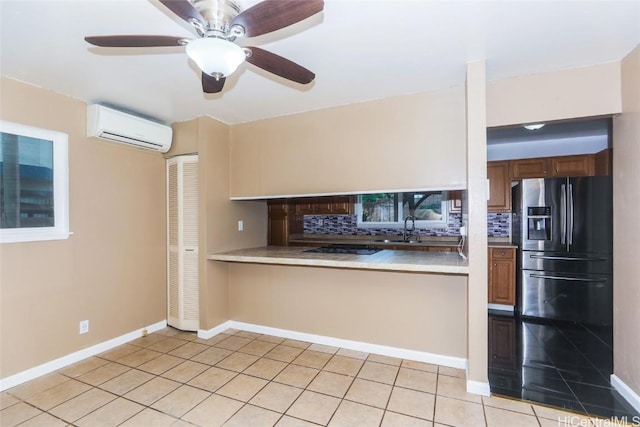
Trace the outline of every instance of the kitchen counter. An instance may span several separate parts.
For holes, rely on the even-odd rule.
[[[430,273],[464,275],[468,274],[468,262],[455,253],[403,251],[399,250],[383,250],[371,255],[327,254],[304,252],[310,248],[300,247],[290,247],[269,246],[216,253],[208,255],[208,260],[248,263],[337,268]]]
[[[488,241],[488,247],[491,248],[510,248],[517,249],[518,246],[507,239],[491,239],[491,237]]]

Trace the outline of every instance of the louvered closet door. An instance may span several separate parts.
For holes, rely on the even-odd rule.
[[[194,331],[199,328],[199,281],[198,258],[198,164],[196,155],[177,157],[167,160],[167,170],[168,260],[168,324],[179,329]]]

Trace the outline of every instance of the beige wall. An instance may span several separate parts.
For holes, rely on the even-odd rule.
[[[295,331],[462,358],[466,358],[466,276],[454,276],[338,269],[282,266],[232,263],[230,267],[230,316],[232,320]]]
[[[435,92],[403,96],[304,113],[232,126],[231,175],[231,196],[236,197],[265,197],[278,195],[352,193],[381,190],[464,188],[466,184],[464,118],[464,88],[460,87]]]
[[[70,229],[74,234],[67,240],[4,244],[0,245],[0,355],[0,377],[4,378],[22,371],[165,319],[166,294],[165,209],[164,162],[161,154],[86,137],[85,103],[2,77],[1,84],[0,119],[63,132],[69,134],[69,182]],[[78,322],[86,319],[90,320],[90,333],[78,335]]]
[[[603,64],[554,72],[536,74],[487,82],[487,127],[491,127],[605,115],[621,112],[620,85],[620,62]]]
[[[613,139],[614,244],[614,373],[640,396],[640,266],[638,262],[638,242],[640,242],[640,230],[638,223],[640,208],[640,169],[638,165],[640,161],[640,45],[622,61],[622,114],[614,119]]]
[[[266,245],[267,210],[265,202],[229,201],[229,156],[230,130],[229,126],[208,117],[202,117],[194,120],[174,124],[174,145],[168,156],[191,153],[198,153],[199,158],[200,198],[199,212],[200,216],[200,242],[199,246],[200,262],[200,328],[206,330],[213,328],[229,319],[228,300],[228,265],[221,263],[207,262],[206,255],[213,252]],[[244,223],[244,231],[238,231],[237,223],[241,219]]]

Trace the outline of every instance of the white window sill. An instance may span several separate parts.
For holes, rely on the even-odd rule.
[[[62,240],[68,239],[74,232],[23,232],[8,232],[14,230],[4,230],[0,232],[0,243],[11,243],[30,242],[39,241]]]

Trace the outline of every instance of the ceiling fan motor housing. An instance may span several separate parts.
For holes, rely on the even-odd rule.
[[[220,37],[232,40],[240,34],[234,34],[231,30],[230,23],[242,10],[238,3],[232,0],[192,0],[193,7],[202,15],[205,20],[205,28],[200,28],[199,23],[191,22],[202,37]]]

